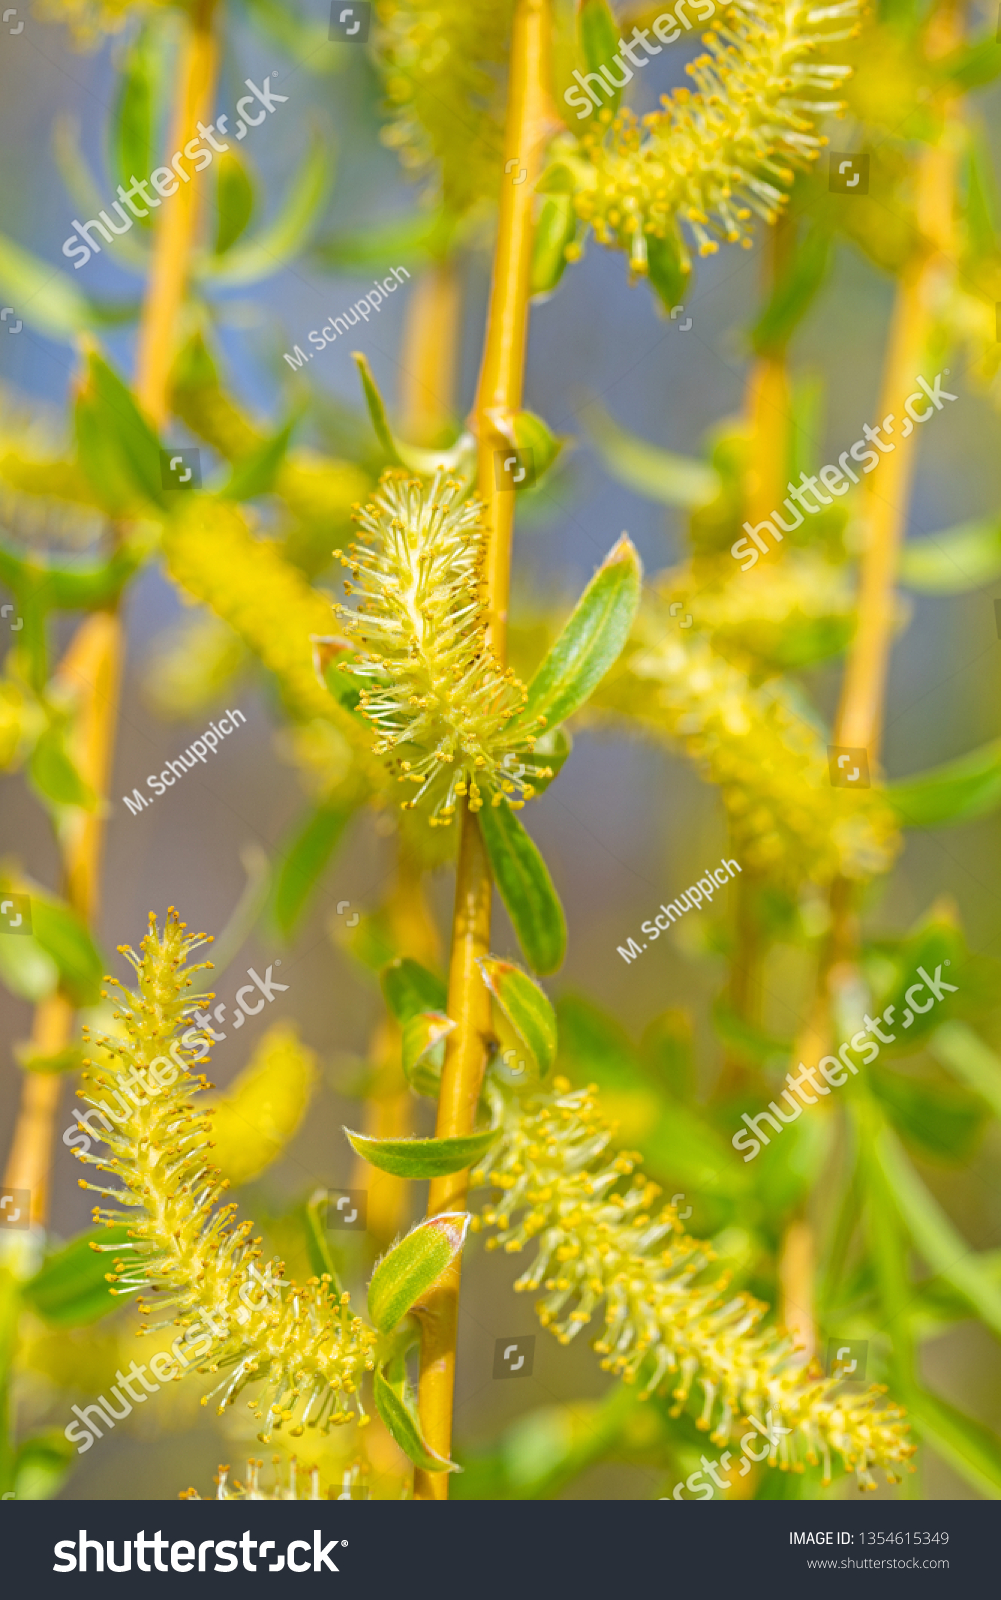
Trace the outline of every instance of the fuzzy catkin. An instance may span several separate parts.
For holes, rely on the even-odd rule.
[[[746,226],[754,211],[768,223],[775,221],[797,169],[807,169],[828,141],[815,130],[818,117],[844,109],[833,93],[849,74],[849,67],[817,61],[818,52],[857,35],[858,0],[822,7],[785,0],[733,0],[702,37],[708,51],[685,67],[695,91],[681,88],[661,98],[662,109],[638,120],[630,111],[621,111],[606,128],[607,110],[567,153],[579,181],[574,203],[581,219],[592,227],[600,244],[626,250],[634,272],[646,273],[649,239],[675,238],[685,255],[677,222],[685,224],[701,256],[717,251],[719,239],[749,248],[752,241]]]
[[[220,1413],[252,1381],[265,1387],[250,1404],[263,1424],[261,1440],[288,1422],[295,1437],[309,1426],[368,1421],[359,1392],[364,1373],[374,1366],[375,1332],[350,1310],[349,1295],[334,1292],[327,1274],[301,1285],[279,1282],[285,1266],[274,1260],[263,1273],[257,1267],[263,1256],[250,1221],[235,1222],[235,1204],[221,1204],[228,1183],[210,1162],[210,1125],[191,1102],[207,1084],[180,1066],[191,1054],[173,1038],[194,1006],[184,996],[195,968],[186,965],[188,955],[205,941],[202,935],[190,936],[171,907],[161,938],[153,916],[140,954],[120,946],[138,973],[134,992],[117,985],[125,1037],[102,1035],[95,1039],[105,1059],[119,1060],[119,1068],[88,1061],[80,1097],[115,1120],[114,1131],[103,1135],[108,1154],[75,1153],[79,1159],[119,1180],[117,1188],[80,1181],[110,1203],[95,1207],[94,1220],[109,1227],[128,1226],[132,1243],[93,1246],[115,1255],[111,1293],[121,1295],[144,1296],[176,1314],[140,1331],[176,1325],[188,1344],[180,1369],[195,1361],[200,1372],[227,1374],[202,1402],[218,1395]]]
[[[429,483],[392,470],[384,474],[375,496],[355,514],[361,534],[346,554],[334,552],[351,576],[344,593],[358,595],[357,610],[338,604],[333,608],[356,653],[340,667],[363,685],[358,708],[377,730],[375,749],[398,782],[417,785],[417,793],[401,804],[406,811],[420,807],[432,826],[450,824],[459,798],[468,795],[469,810],[505,803],[517,808],[535,792],[531,779],[552,777],[552,769],[535,764],[531,755],[545,719],[528,724],[516,721],[528,695],[523,683],[496,658],[487,636],[488,613],[484,593],[485,534],[481,501],[464,497],[463,486],[440,470]]]
[[[724,1446],[746,1416],[771,1429],[769,1465],[797,1471],[821,1463],[828,1483],[833,1455],[855,1473],[860,1489],[877,1487],[871,1469],[881,1467],[891,1483],[915,1448],[907,1442],[902,1409],[883,1403],[879,1385],[857,1396],[804,1360],[787,1333],[758,1329],[768,1307],[743,1293],[727,1293],[727,1277],[701,1282],[714,1256],[710,1247],[686,1235],[672,1206],[652,1209],[660,1189],[639,1174],[637,1156],[607,1154],[613,1131],[600,1112],[594,1087],[573,1091],[565,1078],[556,1078],[552,1092],[523,1101],[504,1097],[501,1135],[471,1175],[471,1184],[497,1187],[503,1194],[472,1225],[498,1229],[486,1246],[517,1252],[536,1239],[536,1260],[514,1285],[517,1290],[546,1290],[536,1307],[540,1320],[565,1345],[602,1309],[606,1326],[594,1346],[603,1356],[602,1367],[644,1386],[643,1399],[669,1383],[677,1417],[697,1381],[705,1403],[696,1425]],[[624,1193],[617,1191],[623,1178],[632,1179]]]
[[[653,601],[641,612],[630,651],[595,698],[595,711],[611,711],[653,734],[678,742],[708,780],[717,785],[727,814],[732,847],[741,864],[794,889],[804,881],[826,885],[837,875],[861,881],[888,870],[901,844],[895,817],[879,789],[850,790],[832,787],[825,733],[804,695],[789,681],[774,678],[755,684],[747,668],[716,653],[708,636],[695,630],[683,634],[665,606]]]

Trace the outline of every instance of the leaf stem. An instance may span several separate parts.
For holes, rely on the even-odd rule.
[[[502,174],[497,237],[480,382],[472,420],[479,442],[478,484],[490,533],[486,571],[491,643],[500,660],[504,660],[515,493],[497,488],[494,452],[510,444],[509,426],[521,403],[528,324],[534,187],[540,173],[545,137],[552,127],[548,90],[551,25],[550,0],[516,0],[512,29],[504,155],[517,168]],[[463,803],[448,988],[448,1015],[458,1024],[447,1042],[436,1128],[438,1138],[468,1133],[474,1125],[491,1023],[489,996],[476,963],[489,952],[491,882],[488,861],[476,818]],[[450,1454],[460,1271],[458,1257],[421,1306],[420,1420],[426,1442],[442,1457]],[[428,1214],[464,1208],[468,1175],[462,1172],[430,1182]],[[447,1499],[449,1474],[415,1470],[414,1495],[417,1499]]]

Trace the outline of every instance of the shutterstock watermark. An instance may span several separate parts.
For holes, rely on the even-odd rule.
[[[799,485],[788,483],[789,498],[782,502],[791,520],[787,523],[777,511],[754,527],[747,521],[742,525],[747,538],[740,538],[731,547],[731,555],[741,562],[741,571],[748,571],[758,562],[759,552],[767,554],[770,549],[762,534],[767,531],[775,542],[781,542],[784,534],[794,532],[804,521],[804,512],[813,515],[833,503],[833,498],[847,494],[851,484],[861,481],[849,463],[850,459],[861,465],[864,474],[874,472],[883,455],[891,453],[897,446],[881,436],[893,434],[896,417],[892,412],[877,426],[863,425],[864,436],[838,457],[838,465],[825,465],[815,477],[801,472]],[[944,369],[930,385],[921,375],[914,380],[920,387],[904,400],[905,416],[900,436],[907,439],[916,423],[922,423],[959,397],[941,388],[942,381],[951,369]],[[816,497],[816,505],[807,497],[810,493]],[[925,409],[918,411],[917,403],[924,405]]]
[[[641,931],[647,934],[651,942],[689,910],[701,905],[704,899],[711,902],[716,887],[724,887],[736,872],[743,872],[736,861],[724,859],[719,867],[698,880],[697,884],[689,887],[678,899],[660,907],[656,918],[641,925]],[[626,947],[617,947],[617,952],[628,964],[647,948],[646,944],[640,945],[630,936]]]
[[[769,1109],[752,1117],[742,1112],[742,1121],[748,1126],[735,1134],[731,1142],[735,1149],[748,1152],[743,1158],[745,1163],[752,1161],[771,1140],[760,1124],[767,1122],[775,1134],[780,1134],[785,1125],[797,1120],[806,1104],[816,1104],[818,1095],[826,1096],[846,1082],[848,1073],[857,1075],[858,1067],[846,1053],[849,1049],[863,1055],[864,1064],[869,1065],[879,1056],[879,1043],[887,1044],[894,1041],[899,1035],[880,1030],[881,1021],[889,1027],[894,1025],[895,1004],[890,1004],[878,1020],[864,1014],[865,1027],[853,1035],[849,1043],[840,1045],[837,1056],[825,1055],[815,1067],[808,1068],[799,1062],[799,1076],[786,1075],[787,1086],[780,1097],[787,1102],[788,1110],[784,1112],[776,1100],[769,1102]],[[906,990],[904,1014],[901,1026],[906,1030],[914,1023],[915,1013],[925,1013],[948,992],[957,992],[957,987],[942,979],[942,967],[952,964],[948,959],[936,967],[934,978],[920,965],[917,970],[918,980]],[[916,997],[924,989],[930,997],[920,1003]],[[804,1085],[808,1082],[816,1094],[809,1093]],[[825,1081],[819,1083],[814,1075],[819,1072]],[[794,1097],[793,1089],[800,1095],[800,1101]]]
[[[348,1544],[348,1540],[336,1538],[324,1541],[324,1532],[314,1528],[312,1544],[306,1539],[292,1539],[281,1554],[274,1539],[253,1539],[248,1528],[238,1539],[168,1540],[160,1530],[148,1537],[142,1529],[132,1540],[122,1539],[122,1562],[117,1561],[116,1540],[109,1538],[104,1546],[98,1539],[89,1538],[86,1529],[80,1529],[76,1537],[55,1541],[53,1572],[60,1573],[88,1572],[88,1557],[93,1556],[95,1571],[103,1573],[106,1547],[108,1573],[131,1571],[133,1547],[135,1551],[137,1570],[143,1572],[192,1572],[205,1572],[263,1571],[304,1573],[340,1572],[329,1552]],[[208,1552],[213,1552],[214,1565],[207,1566]],[[299,1550],[307,1552],[304,1559],[299,1559]],[[144,1557],[152,1554],[153,1567]]]
[[[388,277],[380,283],[377,279],[371,291],[352,306],[353,318],[347,311],[330,320],[321,329],[309,331],[308,340],[318,347],[317,351],[304,352],[297,344],[293,346],[294,355],[284,354],[284,359],[294,369],[300,369],[305,361],[336,340],[338,333],[347,333],[349,328],[358,325],[360,313],[368,321],[370,314],[378,310],[388,294],[395,291],[399,283],[411,276],[406,268],[394,267],[391,271],[395,278],[395,283]]]
[[[749,1419],[754,1429],[743,1436],[740,1441],[742,1462],[738,1476],[745,1476],[750,1470],[752,1462],[761,1462],[776,1449],[780,1437],[789,1434],[792,1430],[772,1421],[772,1412],[768,1410],[764,1426],[751,1415]],[[683,1498],[682,1490],[686,1489],[697,1498],[705,1500],[714,1497],[716,1488],[722,1490],[731,1486],[723,1473],[728,1471],[732,1457],[732,1452],[724,1451],[721,1457],[710,1462],[703,1453],[701,1460],[702,1470],[693,1472],[688,1478],[675,1485],[672,1498],[679,1501]],[[760,1446],[757,1451],[751,1446]]]
[[[141,1103],[142,1095],[154,1096],[175,1082],[180,1072],[189,1070],[180,1052],[180,1046],[199,1053],[191,1058],[194,1065],[209,1057],[212,1041],[219,1042],[226,1038],[226,1033],[212,1028],[212,1022],[221,1022],[227,1003],[220,1002],[211,1013],[192,1008],[190,1014],[198,1025],[189,1027],[170,1047],[169,1056],[160,1055],[144,1069],[133,1065],[127,1073],[118,1074],[114,1095],[117,1111],[104,1099],[84,1113],[78,1113],[74,1122],[63,1132],[62,1141],[67,1147],[85,1154],[90,1150],[92,1140],[104,1137],[90,1125],[94,1117],[102,1124],[105,1133],[111,1133],[114,1124],[122,1125],[131,1118],[134,1108]],[[232,1028],[242,1027],[248,1016],[258,1015],[267,1003],[274,1002],[276,992],[286,992],[290,986],[272,979],[273,967],[281,964],[279,959],[267,967],[263,979],[252,967],[246,970],[251,982],[236,991]],[[151,1088],[143,1072],[148,1073],[155,1086]],[[253,997],[254,1003],[246,999],[248,995]]]
[[[238,725],[246,722],[245,715],[239,709],[229,711],[216,722],[211,722],[209,728],[197,739],[175,760],[170,760],[159,775],[148,775],[146,782],[156,795],[163,795],[185,772],[194,768],[197,760],[206,763],[208,754],[215,754],[222,739],[229,734],[236,731]],[[135,815],[154,802],[135,787],[131,796],[122,798],[131,815]]]
[[[243,1325],[250,1321],[251,1314],[264,1310],[281,1295],[273,1280],[269,1263],[263,1276],[252,1263],[249,1268],[250,1280],[241,1285],[238,1296],[240,1303],[231,1319],[228,1314],[203,1311],[172,1343],[170,1352],[158,1352],[146,1363],[131,1362],[127,1375],[116,1369],[116,1384],[110,1388],[110,1395],[117,1403],[117,1409],[104,1394],[85,1408],[74,1404],[70,1409],[78,1420],[68,1423],[63,1435],[82,1454],[91,1448],[94,1442],[130,1414],[136,1405],[145,1403],[149,1395],[158,1392],[162,1384],[179,1379],[189,1365],[200,1360],[211,1348],[214,1341],[225,1338],[231,1320]],[[148,1370],[158,1382],[150,1382],[145,1375]],[[263,1290],[263,1296],[256,1297],[256,1289]],[[132,1385],[141,1385],[138,1394]]]
[[[575,69],[573,75],[580,87],[572,87],[564,92],[565,103],[576,110],[578,120],[586,119],[619,89],[625,86],[634,76],[633,67],[644,67],[651,56],[662,53],[663,45],[674,43],[681,35],[681,28],[690,31],[695,25],[686,14],[686,8],[693,10],[699,24],[705,23],[717,11],[713,0],[678,0],[673,12],[664,12],[653,21],[652,31],[662,43],[653,45],[650,40],[651,29],[634,27],[630,41],[618,40],[620,53],[614,56],[611,65],[602,65],[597,72],[581,72]],[[612,66],[617,67],[620,77],[613,76]]]
[[[214,124],[197,123],[197,134],[170,158],[170,166],[158,167],[144,180],[131,175],[129,188],[118,185],[119,200],[111,202],[111,208],[121,220],[121,226],[116,225],[107,210],[100,210],[99,218],[83,223],[74,218],[72,226],[75,231],[63,244],[62,253],[73,262],[76,271],[102,250],[90,230],[96,230],[109,245],[114,235],[122,235],[130,231],[136,219],[148,217],[150,208],[157,208],[178,190],[179,182],[190,183],[192,175],[184,167],[185,158],[197,174],[212,163],[214,153],[226,152],[231,146],[215,138],[216,132],[224,136],[229,134],[227,114],[220,114]],[[238,142],[245,137],[249,127],[256,127],[280,104],[289,98],[269,89],[271,73],[260,90],[250,79],[244,80],[251,93],[237,101],[237,128],[234,136]],[[150,184],[156,192],[157,199],[148,191]]]

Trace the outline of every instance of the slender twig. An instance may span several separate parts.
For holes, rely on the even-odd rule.
[[[87,618],[78,629],[58,669],[58,676],[79,693],[75,757],[81,776],[100,799],[95,811],[73,813],[63,828],[61,843],[64,889],[68,902],[87,923],[94,920],[105,819],[105,797],[113,751],[125,633],[116,611],[101,611]],[[140,404],[155,423],[162,424],[167,415],[167,385],[177,313],[182,299],[196,220],[196,184],[184,184],[162,214],[155,237],[152,267],[140,324],[137,388]],[[4,1182],[30,1191],[32,1220],[43,1225],[47,1219],[53,1124],[62,1084],[60,1074],[27,1073]],[[178,78],[179,88],[171,134],[182,148],[200,116],[207,115],[213,87],[217,53],[211,26],[215,0],[198,0],[184,39]],[[31,1033],[32,1055],[54,1055],[70,1044],[74,1008],[60,992],[37,1005]]]
[[[183,299],[198,213],[199,185],[190,179],[182,184],[158,216],[152,267],[140,323],[137,362],[137,390],[140,403],[155,423],[161,426],[167,415],[167,385],[174,352],[176,323]],[[182,46],[178,72],[178,88],[171,124],[169,149],[180,150],[196,134],[198,121],[209,117],[218,67],[218,46],[214,28],[215,0],[195,0]]]
[[[540,171],[545,139],[552,126],[548,90],[551,19],[549,0],[517,0],[512,29],[504,155],[519,168],[502,178],[497,237],[483,360],[473,422],[479,441],[478,483],[490,532],[487,578],[491,644],[504,659],[514,494],[497,490],[494,453],[510,444],[509,425],[521,402],[528,320],[534,187]],[[489,866],[476,818],[463,804],[448,990],[448,1013],[457,1025],[447,1042],[436,1129],[439,1138],[469,1132],[474,1124],[491,1023],[489,997],[476,963],[489,949],[491,886]],[[458,1259],[421,1308],[420,1418],[426,1440],[441,1456],[450,1452],[459,1284]],[[459,1173],[430,1182],[428,1214],[464,1206],[468,1174]],[[415,1499],[447,1499],[448,1475],[415,1471]]]

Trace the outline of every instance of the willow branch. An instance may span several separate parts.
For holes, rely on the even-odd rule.
[[[497,490],[493,454],[510,443],[504,431],[521,403],[528,324],[534,187],[540,173],[546,136],[552,127],[548,94],[551,17],[549,0],[518,0],[513,18],[504,155],[528,175],[517,184],[509,173],[502,178],[497,236],[484,351],[473,423],[479,441],[478,484],[490,533],[487,568],[490,639],[498,658],[504,661],[514,494]],[[448,989],[448,1013],[457,1025],[447,1041],[436,1128],[438,1138],[468,1133],[474,1124],[491,1023],[489,997],[476,962],[489,951],[491,884],[488,860],[476,819],[463,801]],[[450,1452],[460,1270],[458,1259],[422,1308],[420,1415],[425,1439],[443,1457]],[[460,1173],[430,1182],[428,1214],[464,1207],[468,1174]],[[415,1471],[415,1499],[446,1499],[448,1475]]]

